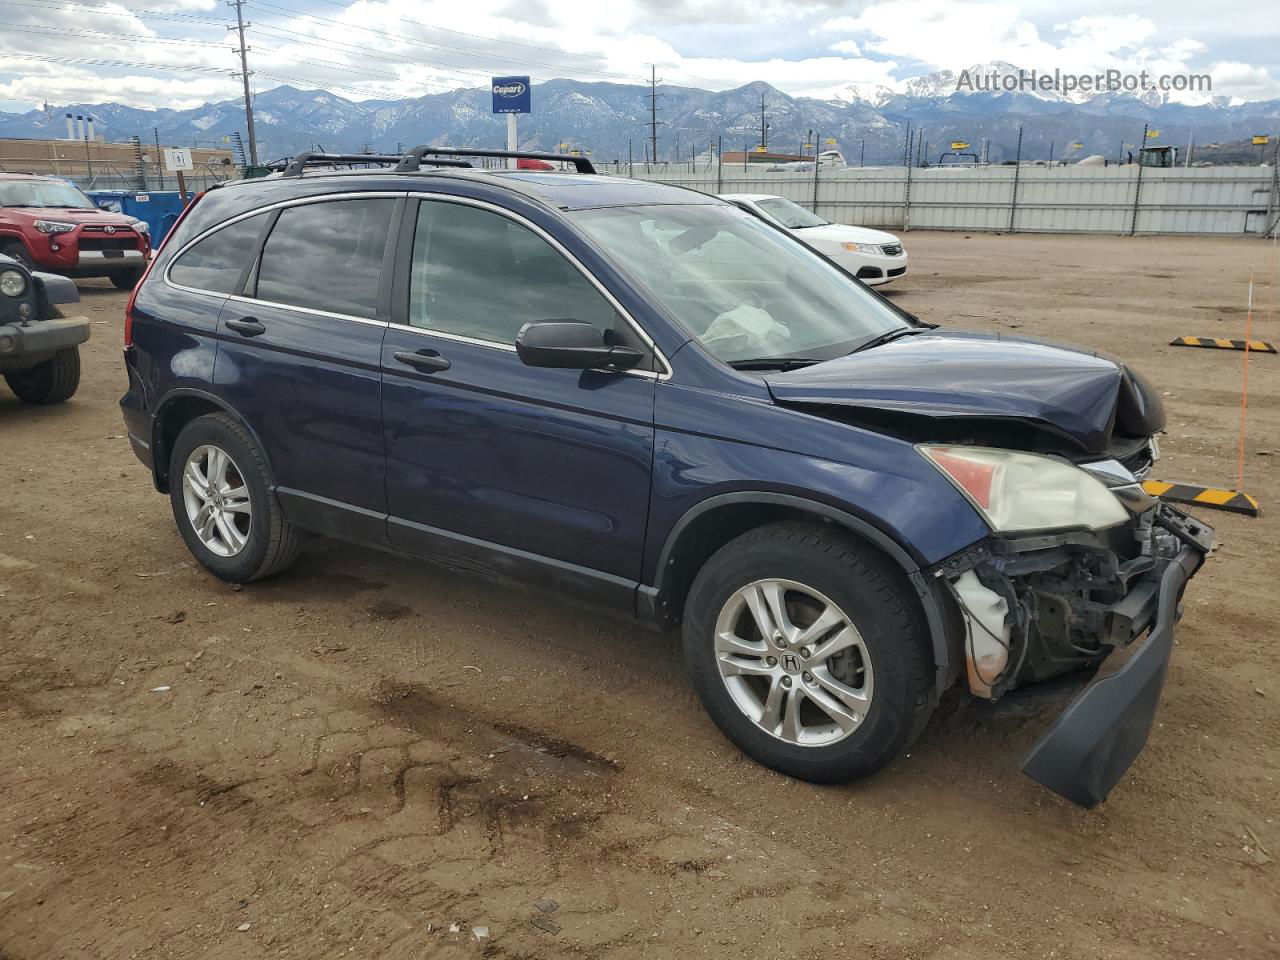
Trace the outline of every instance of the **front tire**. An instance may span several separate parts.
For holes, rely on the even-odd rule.
[[[143,271],[140,267],[127,270],[119,271],[110,274],[110,280],[117,289],[124,291],[132,291],[142,277]]]
[[[80,379],[80,361],[78,347],[71,347],[59,351],[51,358],[28,369],[6,373],[5,379],[11,390],[24,402],[37,405],[49,405],[64,402],[76,393]]]
[[[685,656],[695,690],[713,721],[730,740],[757,762],[787,775],[818,783],[838,783],[868,777],[902,754],[923,729],[932,710],[932,657],[928,634],[908,583],[871,550],[828,526],[805,523],[775,523],[753,530],[728,543],[709,559],[693,582],[686,604],[683,628]]]
[[[249,433],[236,419],[224,414],[210,414],[191,421],[180,432],[171,452],[169,474],[170,501],[180,534],[194,557],[214,575],[229,582],[242,583],[267,577],[284,569],[294,561],[300,548],[300,533],[284,518],[271,491],[266,461]]]
[[[29,252],[24,244],[18,241],[14,241],[0,248],[0,253],[20,262],[30,271],[34,271],[35,267]]]

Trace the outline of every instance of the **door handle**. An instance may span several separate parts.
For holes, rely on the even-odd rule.
[[[255,318],[251,317],[245,317],[241,319],[233,319],[225,321],[225,326],[230,329],[235,331],[245,337],[252,337],[260,335],[266,332],[265,326]]]
[[[424,372],[437,372],[449,369],[451,365],[449,360],[435,351],[427,352],[414,352],[400,351],[394,353],[394,358],[398,361]]]

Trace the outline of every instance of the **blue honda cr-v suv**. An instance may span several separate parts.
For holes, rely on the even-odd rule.
[[[1122,669],[1085,687],[1026,758],[1026,772],[1086,806],[1102,801],[1143,746],[1157,705],[1183,589],[1212,543],[1212,531],[1143,492],[1164,418],[1158,394],[1118,360],[1027,339],[940,330],[901,311],[799,241],[723,201],[670,186],[597,176],[583,159],[576,173],[471,169],[462,152],[422,147],[384,168],[338,169],[342,158],[302,156],[277,176],[214,188],[187,209],[129,303],[125,339],[129,388],[121,403],[132,446],[164,493],[191,553],[218,578],[244,583],[282,570],[308,534],[327,535],[531,583],[667,630],[680,624],[691,678],[712,719],[747,754],[778,771],[814,781],[850,780],[879,770],[918,736],[942,692],[956,683],[985,699],[1072,669],[1088,675],[1115,649],[1134,646]]]

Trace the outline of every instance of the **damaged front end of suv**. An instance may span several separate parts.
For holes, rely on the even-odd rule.
[[[1144,745],[1153,718],[1171,648],[1181,591],[1213,544],[1210,528],[1145,494],[1138,479],[1116,460],[1101,461],[1077,467],[1040,456],[969,448],[921,446],[920,451],[971,498],[993,525],[992,537],[937,566],[934,572],[954,596],[965,622],[964,659],[969,689],[976,696],[994,699],[1015,688],[1077,670],[1097,669],[1109,655],[1147,636],[1121,669],[1084,690],[1022,764],[1025,772],[1074,802],[1091,807],[1103,800]],[[1010,507],[1004,483],[1059,500],[1040,519],[1061,522],[1070,510],[1073,528],[1051,532],[1022,530],[1036,506]],[[1061,473],[1056,487],[1052,478],[1002,478],[1020,472]]]
[[[1145,744],[1160,695],[1184,588],[1214,544],[1212,528],[1145,493],[1142,484],[1157,459],[1165,418],[1159,396],[1146,380],[1117,360],[1029,339],[923,331],[865,354],[768,378],[776,400],[909,441],[979,512],[991,534],[923,572],[943,585],[960,615],[953,657],[972,695],[994,700],[1023,685],[1073,673],[1089,679],[1118,650],[1124,663],[1082,690],[1023,761],[1024,772],[1072,801],[1090,808],[1104,800]]]

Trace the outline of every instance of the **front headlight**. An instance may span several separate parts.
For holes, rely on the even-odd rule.
[[[1096,530],[1124,522],[1130,517],[1122,504],[1101,482],[1080,468],[1049,457],[1006,450],[980,447],[919,445],[917,449],[977,507],[994,531],[1002,533],[1080,527]]]
[[[24,273],[11,269],[0,272],[0,292],[7,296],[16,298],[21,296],[25,293],[27,286],[27,279]]]
[[[136,220],[132,225],[136,232],[145,236],[149,236],[150,228],[149,223],[143,220]]]
[[[867,254],[880,255],[882,251],[879,244],[865,243],[844,242],[841,245],[843,249],[849,252],[854,252]]]
[[[35,229],[44,234],[59,234],[69,232],[75,229],[76,224],[56,221],[44,220],[35,220],[34,225]]]

